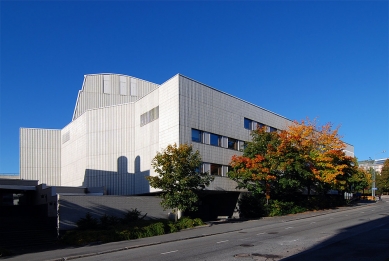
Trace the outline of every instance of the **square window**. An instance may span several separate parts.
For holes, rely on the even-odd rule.
[[[197,142],[202,142],[202,133],[201,131],[196,129],[192,129],[192,141]]]
[[[276,128],[270,127],[269,126],[269,131],[272,132],[276,132],[278,130]]]
[[[229,149],[238,150],[238,140],[230,138],[228,138],[228,147]]]
[[[245,118],[244,119],[244,128],[250,130],[251,130],[252,126],[252,120]]]
[[[218,164],[210,164],[210,173],[211,175],[215,175],[222,176],[222,165]]]
[[[221,138],[219,135],[211,133],[210,136],[210,144],[216,146],[220,146]]]

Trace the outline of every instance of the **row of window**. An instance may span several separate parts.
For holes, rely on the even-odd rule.
[[[202,163],[201,167],[201,171],[203,172],[207,172],[211,175],[222,176],[227,176],[228,171],[230,170],[230,166],[223,165],[219,164],[209,163]]]
[[[156,107],[145,113],[140,116],[140,125],[141,127],[159,118],[159,106]]]
[[[211,145],[230,149],[235,150],[242,150],[244,147],[244,141],[239,141],[239,140],[227,137],[212,133],[205,132],[197,129],[192,129],[192,141]]]
[[[269,126],[267,126],[265,124],[258,122],[252,120],[247,118],[244,118],[244,128],[250,130],[256,130],[257,128],[261,128],[266,126],[267,127],[267,131],[269,132],[273,132],[277,131],[277,129],[273,127]]]
[[[111,76],[109,75],[104,75],[103,78],[103,93],[107,94],[111,94],[112,92],[111,87]],[[127,77],[123,76],[120,76],[119,83],[119,89],[120,95],[128,95],[127,90]],[[137,96],[137,84],[135,79],[131,78],[130,81],[130,96]]]

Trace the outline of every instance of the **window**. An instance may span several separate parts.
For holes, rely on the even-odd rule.
[[[245,118],[244,119],[244,128],[250,130],[252,129],[252,120]]]
[[[240,144],[239,149],[242,153],[243,152],[246,146],[246,143],[244,141],[240,141]]]
[[[153,121],[159,118],[159,106],[156,107],[145,113],[140,116],[140,126],[142,126],[148,124],[148,123]]]
[[[219,147],[229,149],[240,151],[244,148],[244,141],[240,141],[240,140],[208,132],[192,128],[191,131],[191,141],[193,142],[197,142],[210,145]]]
[[[228,138],[228,147],[229,149],[238,150],[238,140],[230,138]]]
[[[127,84],[126,77],[124,76],[120,76],[120,95],[127,95]]]
[[[210,164],[210,173],[211,175],[215,175],[222,176],[222,165],[218,164]]]
[[[276,128],[270,127],[269,126],[269,131],[272,132],[276,132],[278,130]]]
[[[131,78],[130,83],[130,95],[133,96],[137,96],[137,83],[135,79],[133,78]]]
[[[111,92],[111,85],[110,76],[108,75],[103,75],[103,93],[110,94]]]
[[[221,137],[219,135],[211,133],[210,136],[210,144],[215,146],[219,146],[221,145],[220,143],[220,139]]]
[[[196,129],[192,129],[192,141],[197,142],[202,142],[202,133],[201,131]]]

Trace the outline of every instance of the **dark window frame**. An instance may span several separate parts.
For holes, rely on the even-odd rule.
[[[252,129],[253,120],[246,118],[244,118],[244,128],[249,130],[253,130]]]
[[[204,133],[200,130],[192,128],[191,131],[191,139],[193,142],[197,142],[201,143],[203,142],[202,133]],[[194,132],[198,132],[195,134],[198,134],[197,140],[195,136],[194,137]]]
[[[223,167],[223,165],[219,164],[210,163],[210,175],[221,176],[223,175],[222,171]]]
[[[239,141],[237,139],[229,138],[228,136],[227,148],[230,149],[234,150],[238,150],[239,145]]]
[[[221,136],[217,134],[211,133],[210,134],[210,145],[215,146],[221,147]],[[215,139],[217,139],[217,142],[215,142]]]

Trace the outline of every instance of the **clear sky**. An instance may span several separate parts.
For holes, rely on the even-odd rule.
[[[360,159],[389,157],[389,139],[388,24],[388,1],[255,1],[239,2],[229,1],[169,2],[147,1],[0,1],[1,14],[0,173],[19,173],[19,127],[60,129],[70,123],[78,92],[81,88],[84,74],[107,73],[125,74],[160,84],[179,73],[260,106],[292,120],[312,119],[317,118],[320,126],[330,121],[335,127],[340,125],[340,133],[346,142],[355,146],[355,154]]]

